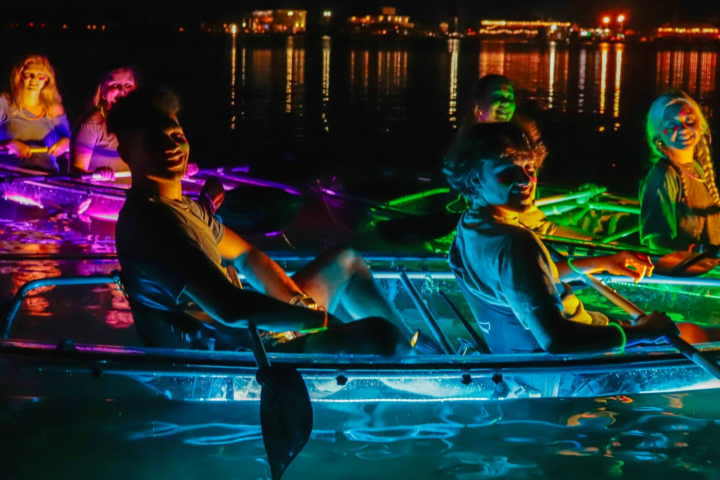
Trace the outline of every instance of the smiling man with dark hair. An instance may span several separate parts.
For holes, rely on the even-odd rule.
[[[156,87],[136,90],[119,101],[109,114],[108,129],[118,137],[120,157],[130,166],[133,182],[116,227],[117,249],[125,284],[136,325],[145,342],[151,346],[183,348],[230,349],[249,346],[245,329],[251,324],[270,332],[287,332],[286,341],[276,346],[279,351],[296,352],[357,353],[390,355],[407,353],[410,339],[400,319],[378,289],[367,266],[359,255],[351,249],[338,248],[326,251],[291,278],[268,256],[219,223],[217,219],[183,194],[181,180],[186,171],[189,155],[189,145],[177,116],[180,107],[177,96]],[[232,262],[256,291],[245,290],[235,285],[222,265],[223,260]],[[332,315],[340,305],[352,318],[347,324]],[[312,331],[297,338],[291,332]],[[327,311],[315,309],[314,305],[324,306]]]

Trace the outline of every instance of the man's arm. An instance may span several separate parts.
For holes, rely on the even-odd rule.
[[[229,228],[225,227],[225,233],[218,246],[222,259],[233,261],[236,268],[244,274],[253,288],[281,301],[288,302],[295,296],[303,292],[278,264],[261,251],[244,240]]]
[[[261,293],[241,289],[234,286],[220,270],[209,265],[195,270],[187,282],[184,292],[216,321],[230,327],[247,328],[251,323],[264,330],[277,331],[295,331],[318,328],[325,325],[325,313],[290,305],[286,303],[269,297]]]
[[[541,347],[546,351],[553,354],[592,353],[601,352],[620,347],[623,342],[623,337],[618,328],[613,327],[589,325],[571,321],[565,318],[557,306],[548,305],[534,309],[528,315],[525,320]],[[642,324],[635,326],[621,326],[627,340],[626,346],[630,346],[645,343],[652,343],[662,338],[673,329],[672,322],[665,314],[654,312],[646,317]]]

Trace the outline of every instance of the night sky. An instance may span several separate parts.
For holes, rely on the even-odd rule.
[[[720,0],[600,0],[596,1],[578,0],[464,0],[434,1],[390,0],[386,2],[366,2],[350,0],[274,0],[241,1],[231,0],[5,0],[3,7],[5,19],[24,21],[53,22],[89,21],[100,22],[114,21],[119,24],[184,22],[189,24],[201,21],[228,21],[246,11],[274,8],[303,8],[308,10],[310,19],[320,17],[322,10],[331,9],[337,18],[358,14],[377,13],[379,5],[391,5],[398,8],[398,14],[409,15],[416,21],[432,26],[444,20],[454,6],[459,13],[461,27],[475,26],[479,18],[510,19],[543,18],[578,22],[582,26],[593,26],[604,13],[625,12],[629,19],[627,28],[640,28],[655,27],[667,22],[720,24]]]

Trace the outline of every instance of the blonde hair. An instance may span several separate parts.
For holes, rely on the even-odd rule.
[[[11,80],[12,102],[18,108],[24,107],[18,104],[18,99],[22,98],[23,80],[22,76],[25,69],[32,64],[38,64],[45,72],[47,76],[46,82],[41,91],[39,101],[45,111],[45,115],[50,118],[56,118],[56,109],[62,105],[62,98],[57,89],[55,72],[47,57],[40,55],[31,55],[22,62],[16,65],[11,74]]]
[[[137,85],[137,77],[136,73],[134,69],[129,67],[120,67],[105,74],[101,78],[94,96],[92,102],[93,107],[98,108],[103,107],[104,100],[102,94],[102,90],[105,83],[112,79],[113,75],[121,73],[127,73],[131,75],[134,81]]]
[[[694,159],[702,168],[707,187],[715,204],[720,206],[720,193],[715,181],[715,173],[710,151],[711,135],[709,125],[700,107],[695,100],[683,91],[676,91],[663,94],[654,101],[650,109],[647,120],[647,134],[652,154],[651,161],[655,165],[660,159],[668,159],[665,153],[661,135],[662,129],[662,121],[665,111],[671,104],[684,103],[693,109],[697,117],[701,131],[701,137],[694,150]],[[684,192],[688,191],[685,176],[680,175]]]

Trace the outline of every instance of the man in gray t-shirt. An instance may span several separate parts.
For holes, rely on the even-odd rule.
[[[134,181],[116,227],[117,248],[126,290],[138,329],[148,344],[162,347],[235,348],[245,343],[247,327],[253,325],[264,331],[308,333],[281,346],[284,351],[305,352],[403,354],[410,348],[409,334],[400,319],[378,289],[368,268],[357,253],[348,249],[336,249],[325,252],[291,278],[272,260],[201,209],[194,201],[183,196],[181,180],[187,168],[189,145],[177,118],[178,102],[174,95],[158,89],[147,88],[134,91],[117,103],[109,113],[107,129],[118,137],[118,152],[131,169]],[[233,262],[256,291],[244,290],[234,285],[222,265],[222,260]],[[339,305],[352,317],[345,323],[333,315]],[[329,313],[311,308],[315,304],[322,306]]]

